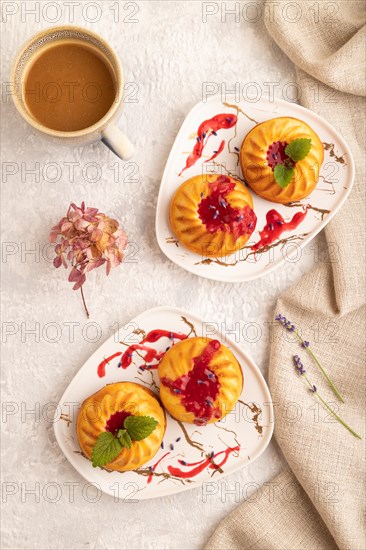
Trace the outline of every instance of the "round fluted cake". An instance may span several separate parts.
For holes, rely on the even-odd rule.
[[[145,439],[138,441],[132,441],[131,449],[123,448],[117,457],[110,463],[105,465],[105,469],[121,471],[134,470],[150,460],[159,449],[165,432],[166,424],[165,413],[154,393],[139,384],[128,382],[121,382],[108,385],[89,397],[82,403],[77,422],[77,433],[79,444],[83,453],[87,458],[91,459],[93,447],[99,435],[106,431],[117,433],[119,428],[123,429],[123,422],[127,416],[149,416],[154,418],[158,423],[154,431]]]
[[[242,391],[243,385],[243,374],[239,363],[234,355],[227,347],[216,340],[206,338],[194,337],[182,341],[174,345],[164,356],[159,365],[158,370],[160,381],[160,398],[167,411],[175,418],[180,421],[202,425],[218,421],[233,409]]]
[[[203,256],[214,257],[221,257],[234,253],[245,245],[256,226],[256,216],[253,210],[253,202],[249,191],[241,182],[229,176],[217,175],[199,175],[189,179],[180,186],[172,198],[170,209],[170,221],[173,231],[181,243],[191,251]]]
[[[321,140],[308,124],[298,119],[290,117],[279,117],[260,123],[249,132],[243,141],[240,152],[240,163],[245,180],[251,189],[260,196],[271,201],[284,204],[300,200],[308,196],[314,190],[319,178],[319,173],[324,157],[324,149]],[[288,157],[284,150],[290,142],[300,138],[312,139],[310,151],[304,159],[296,162],[294,175],[288,186],[283,189],[276,181],[274,177],[274,169],[277,164],[282,164]]]

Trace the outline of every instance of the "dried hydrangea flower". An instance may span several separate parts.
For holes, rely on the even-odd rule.
[[[56,256],[52,264],[57,268],[62,265],[66,268],[71,267],[68,280],[74,283],[73,290],[80,289],[85,309],[89,318],[89,314],[85,302],[82,286],[85,282],[87,274],[92,270],[106,263],[106,274],[108,275],[112,267],[116,267],[122,263],[128,240],[126,234],[117,221],[94,208],[86,207],[83,201],[80,207],[71,202],[65,217],[60,220],[58,224],[51,229],[50,236],[50,243],[56,243],[55,250]]]

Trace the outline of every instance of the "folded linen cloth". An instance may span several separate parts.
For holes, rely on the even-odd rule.
[[[330,17],[323,2],[296,2],[301,8],[301,18],[295,23],[281,16],[281,1],[278,17],[269,17],[270,10],[266,10],[266,26],[273,39],[296,65],[297,81],[301,103],[325,118],[341,133],[352,151],[356,167],[356,177],[352,192],[340,211],[325,228],[329,257],[279,298],[274,315],[280,313],[293,322],[307,340],[345,399],[344,405],[340,403],[310,359],[277,322],[274,327],[274,336],[270,355],[269,384],[275,408],[275,436],[288,464],[288,469],[273,480],[273,498],[268,498],[268,487],[263,487],[256,496],[240,506],[221,523],[206,545],[206,550],[220,549],[303,550],[339,548],[351,550],[366,549],[365,511],[365,287],[365,5],[363,1],[333,1],[334,14]],[[317,385],[319,393],[338,410],[338,414],[363,438],[358,440],[330,415],[306,388],[301,378],[293,371],[292,356],[296,353],[300,355],[311,380]],[[286,413],[289,403],[295,403],[301,418],[294,423]],[[313,8],[318,7],[320,11],[317,18]]]

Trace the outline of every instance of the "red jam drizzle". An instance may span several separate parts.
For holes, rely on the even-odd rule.
[[[165,351],[159,352],[155,349],[141,344],[136,344],[129,346],[122,356],[121,365],[124,370],[132,363],[133,353],[139,350],[144,352],[144,359],[147,364],[155,360],[159,362],[163,355],[164,355]],[[157,368],[158,364],[157,362],[155,365],[149,365],[149,368],[152,369]]]
[[[220,231],[230,233],[232,233],[236,241],[241,235],[250,234],[255,230],[257,220],[256,216],[252,209],[247,205],[242,208],[233,208],[226,199],[227,195],[235,189],[235,182],[231,181],[227,176],[220,175],[214,182],[210,183],[210,191],[207,197],[202,198],[198,206],[198,213],[201,220],[206,227],[208,232],[213,233]]]
[[[106,373],[106,369],[105,371],[106,366],[110,361],[119,356],[123,353],[121,352],[117,352],[105,359],[99,364],[97,369],[97,373],[100,378],[104,377]]]
[[[131,416],[131,413],[127,411],[123,410],[122,411],[118,411],[111,415],[108,420],[106,424],[106,431],[108,431],[114,434],[120,429],[124,429],[124,422],[127,417]]]
[[[145,367],[140,367],[143,371],[145,368],[150,370],[157,369],[159,362],[165,353],[170,347],[166,348],[164,351],[160,352],[155,349],[143,344],[156,342],[165,336],[171,340],[174,346],[174,339],[182,340],[186,339],[187,335],[160,329],[156,329],[149,332],[143,340],[138,344],[134,344],[128,347],[125,352],[117,352],[102,361],[98,366],[97,373],[100,378],[104,377],[106,373],[106,365],[113,359],[122,355],[120,366],[125,369],[131,364],[134,352],[138,350],[145,352],[144,355],[144,359],[146,363]],[[152,365],[148,364],[152,361],[157,361],[157,363]]]
[[[269,147],[267,151],[266,157],[268,165],[270,166],[272,170],[279,164],[284,164],[285,162],[293,164],[293,162],[287,155],[285,152],[286,146],[287,148],[288,143],[284,141],[279,141],[272,143]]]
[[[237,121],[237,115],[225,113],[223,114],[219,114],[210,119],[203,121],[197,131],[196,143],[195,144],[192,153],[187,157],[186,164],[182,171],[180,172],[179,176],[187,169],[194,165],[203,154],[203,150],[211,136],[221,129],[228,129],[234,127]],[[222,146],[221,152],[224,146],[221,142],[220,149]]]
[[[171,392],[181,396],[181,401],[187,411],[192,412],[195,416],[195,424],[200,425],[204,425],[213,418],[220,418],[221,414],[219,409],[214,406],[214,402],[219,392],[220,384],[218,379],[214,373],[209,369],[209,365],[215,354],[219,349],[221,344],[218,340],[214,340],[208,343],[201,356],[193,358],[193,367],[187,374],[180,377],[173,381],[165,377],[161,378],[161,383],[165,386],[169,388]]]
[[[209,162],[216,158],[223,150],[225,145],[225,140],[222,140],[219,147],[217,151],[214,151],[214,153],[210,158],[205,160],[204,162]]]
[[[259,232],[261,239],[256,244],[252,246],[252,250],[258,250],[269,245],[279,238],[283,232],[295,229],[304,219],[307,213],[307,209],[303,212],[297,212],[293,217],[290,222],[285,222],[282,216],[274,209],[266,213],[266,224],[263,230]]]
[[[163,356],[170,347],[159,353],[156,349],[143,345],[146,343],[153,343],[164,337],[169,338],[172,342],[172,346],[175,339],[182,340],[186,339],[187,335],[179,333],[170,332],[170,331],[156,329],[148,333],[144,339],[138,344],[134,344],[127,348],[122,357],[121,364],[122,368],[127,368],[131,364],[134,351],[138,350],[145,351],[144,359],[147,364],[154,360],[158,362],[153,365],[146,365],[146,368],[153,369],[157,369],[160,361]]]
[[[178,461],[181,465],[192,468],[192,469],[185,471],[179,468],[169,465],[168,470],[170,474],[176,477],[185,478],[185,479],[193,477],[199,474],[207,467],[211,469],[217,469],[223,466],[227,461],[230,453],[235,452],[240,450],[240,445],[232,448],[229,447],[225,450],[212,455],[209,458],[201,460],[202,461],[191,463],[187,463],[183,460]],[[218,463],[212,461],[222,454],[224,455],[223,459]]]
[[[170,452],[168,452],[164,454],[154,465],[150,467],[151,474],[149,475],[147,480],[147,484],[150,484],[153,478],[153,474],[156,468],[162,461],[166,456],[170,454]]]

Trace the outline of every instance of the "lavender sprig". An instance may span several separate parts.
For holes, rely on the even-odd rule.
[[[342,424],[345,428],[357,438],[362,439],[360,435],[355,432],[346,422],[342,420],[320,395],[316,386],[312,384],[306,374],[306,372],[299,356],[295,355],[293,358],[295,364],[295,368],[299,375],[303,377],[306,381],[309,387],[309,391],[317,396],[317,397],[331,414],[335,417],[338,422]]]
[[[333,392],[342,403],[344,403],[344,400],[339,391],[335,385],[310,348],[310,343],[302,338],[298,332],[294,324],[286,319],[286,317],[278,314],[275,318],[284,328],[290,332],[294,333],[301,343],[301,345],[313,359],[326,379]]]

